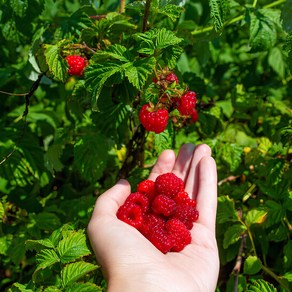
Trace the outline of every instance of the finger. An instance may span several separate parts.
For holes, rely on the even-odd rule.
[[[130,193],[131,192],[131,188],[129,183],[127,180],[121,179],[111,188],[104,193],[97,199],[94,210],[92,215],[92,219],[98,216],[107,215],[115,215],[118,209],[125,201],[127,197]]]
[[[206,156],[201,159],[199,163],[198,169],[199,173],[198,178],[198,185],[197,204],[197,208],[199,212],[199,218],[197,222],[207,227],[210,231],[215,233],[215,225],[217,205],[217,175],[216,164],[215,160],[211,157]]]
[[[179,177],[180,177],[184,182],[186,178],[188,174],[188,173],[195,147],[195,145],[193,144],[188,143],[181,146],[181,147],[172,172]]]
[[[210,157],[211,155],[211,150],[209,146],[205,144],[199,144],[201,145],[197,145],[194,151],[188,173],[187,178],[185,184],[185,189],[193,199],[194,198],[196,197],[198,192],[198,187],[199,183],[198,178],[199,176],[198,165],[201,159],[206,156]]]
[[[156,163],[151,172],[148,179],[154,181],[155,181],[158,176],[164,173],[166,173],[171,172],[174,166],[175,160],[175,155],[174,151],[170,150],[166,150],[162,152],[158,158]]]

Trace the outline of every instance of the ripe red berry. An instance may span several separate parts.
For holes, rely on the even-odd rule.
[[[149,200],[144,194],[137,192],[133,193],[131,193],[127,198],[125,202],[125,204],[130,203],[132,203],[139,206],[141,208],[142,212],[142,213],[146,213],[148,211],[149,205]]]
[[[143,220],[142,216],[142,212],[141,208],[137,205],[133,203],[128,203],[121,205],[117,212],[117,218],[134,227],[137,229],[139,229],[142,225]]]
[[[190,198],[187,192],[183,191],[179,192],[178,192],[176,196],[173,198],[175,202],[179,205],[186,205],[190,206],[194,208],[196,207],[196,200]]]
[[[193,122],[197,122],[199,118],[198,113],[196,110],[197,109],[194,109],[191,115],[191,118]]]
[[[168,232],[167,233],[172,240],[173,244],[171,251],[179,252],[180,251],[187,245],[192,242],[191,241],[191,233],[181,221],[177,219],[171,219],[166,222],[165,227]]]
[[[184,190],[184,182],[178,177],[175,174],[171,173],[166,173],[161,175],[160,175],[156,178],[155,185],[156,192],[159,194],[163,194],[171,198],[173,197],[179,192]]]
[[[166,80],[170,82],[171,83],[176,82],[177,85],[179,82],[179,80],[177,76],[173,72],[171,73],[166,76]]]
[[[168,122],[169,115],[167,110],[163,109],[153,110],[149,104],[144,104],[141,109],[139,113],[139,118],[141,123],[145,128],[148,131],[152,131],[156,133],[157,134],[162,132],[166,129]]]
[[[175,210],[176,206],[176,202],[167,196],[160,194],[161,195],[157,195],[154,199],[151,206],[153,212],[157,214],[161,214],[165,216],[169,216],[173,214]]]
[[[140,182],[137,187],[137,191],[141,193],[146,195],[150,201],[154,198],[155,194],[155,190],[154,181],[150,180],[144,180]]]
[[[193,221],[194,222],[198,219],[199,215],[199,213],[194,207],[187,205],[178,205],[175,210],[174,215],[173,213],[172,217],[178,219],[185,224],[185,225],[189,230],[192,229],[193,225]]]
[[[66,57],[67,62],[69,66],[68,73],[68,74],[77,76],[81,76],[84,74],[84,70],[87,65],[88,64],[87,59],[77,55],[71,55]]]
[[[196,98],[196,93],[192,91],[188,91],[186,94],[182,95],[179,101],[178,107],[178,111],[179,111],[181,115],[190,115],[193,113],[194,107],[195,109],[197,99]]]

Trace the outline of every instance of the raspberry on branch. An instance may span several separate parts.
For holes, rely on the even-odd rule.
[[[168,123],[169,115],[167,110],[165,109],[158,109],[156,110],[149,105],[151,104],[147,104],[143,105],[139,113],[139,118],[141,123],[147,131],[152,131],[158,134],[162,132],[166,129]]]
[[[78,76],[82,76],[86,67],[88,64],[88,62],[86,58],[76,55],[70,55],[66,57],[66,60],[69,66],[68,73],[68,74]]]
[[[187,192],[184,191],[184,182],[173,173],[166,173],[158,176],[155,181],[149,180],[142,181],[138,184],[136,192],[130,194],[123,205],[117,210],[117,218],[134,227],[158,249],[163,253],[172,252],[178,252],[191,242],[191,234],[189,230],[193,227],[193,223],[198,219],[199,213],[196,209],[196,201],[190,198]]]
[[[196,105],[197,100],[196,97],[196,93],[192,91],[188,91],[186,94],[182,95],[178,103],[178,111],[183,115],[187,115],[187,116],[192,114],[194,109]]]
[[[171,83],[175,82],[177,85],[179,82],[179,80],[175,73],[172,72],[166,76],[166,80],[170,82]]]

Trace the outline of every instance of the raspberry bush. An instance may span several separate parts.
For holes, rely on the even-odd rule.
[[[291,0],[243,0],[134,1],[16,0],[1,2],[0,13],[1,54],[0,79],[0,220],[0,291],[106,291],[106,283],[87,243],[85,231],[96,197],[111,186],[119,178],[128,178],[136,192],[129,199],[123,216],[130,212],[131,222],[162,251],[178,252],[190,241],[189,232],[197,218],[196,206],[180,186],[175,194],[163,187],[164,192],[157,197],[155,183],[147,181],[148,174],[157,157],[164,149],[171,148],[177,151],[183,143],[206,143],[211,147],[218,166],[218,188],[217,239],[220,251],[221,271],[217,287],[217,291],[291,291],[292,250],[291,235],[291,140],[292,45]],[[154,212],[145,211],[150,205]]]

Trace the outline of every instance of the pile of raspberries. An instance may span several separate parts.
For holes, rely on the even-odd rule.
[[[139,113],[139,118],[141,123],[147,131],[151,131],[158,134],[164,131],[167,127],[170,114],[174,123],[179,123],[179,119],[183,121],[190,118],[195,123],[198,119],[198,114],[196,108],[196,101],[197,103],[196,93],[187,89],[182,90],[175,88],[179,83],[178,78],[174,72],[170,71],[166,67],[159,76],[159,79],[155,77],[152,81],[157,85],[160,90],[158,101],[155,105],[151,102],[143,105]],[[179,114],[174,113],[176,109]]]
[[[190,198],[187,192],[184,191],[184,181],[172,173],[166,173],[158,176],[155,182],[151,180],[144,180],[138,184],[136,192],[130,194],[123,205],[117,211],[117,218],[136,228],[142,234],[158,249],[163,253],[172,252],[178,252],[184,249],[186,245],[190,244],[192,239],[190,231],[193,227],[193,223],[198,219],[199,213],[196,207],[196,201]]]

